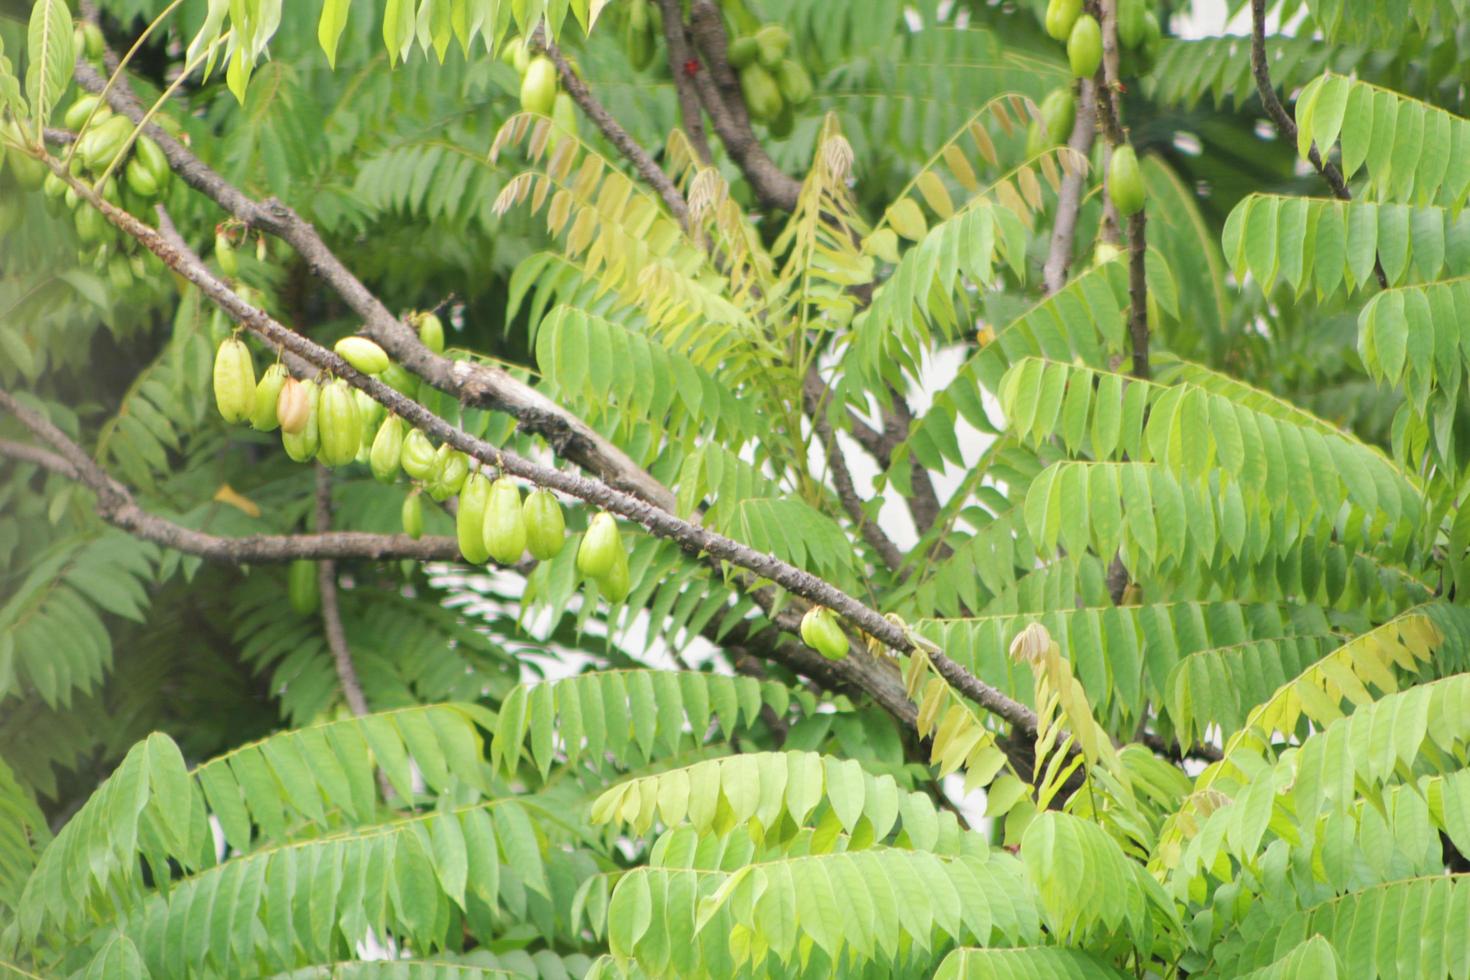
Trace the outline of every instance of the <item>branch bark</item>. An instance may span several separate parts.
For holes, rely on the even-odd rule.
[[[681,0],[659,0],[663,30],[667,47],[668,64],[674,83],[680,109],[682,127],[701,164],[709,167],[713,160],[704,128],[699,96],[693,80],[700,67],[693,54],[683,20]],[[694,71],[688,70],[692,62]]]
[[[1082,169],[1068,172],[1063,178],[1058,194],[1057,216],[1054,225],[1048,257],[1044,266],[1044,283],[1047,295],[1056,293],[1066,285],[1073,259],[1077,222],[1087,175]],[[1069,147],[1086,158],[1090,158],[1096,132],[1096,89],[1091,79],[1082,79],[1078,85],[1077,108],[1073,130],[1068,143]]]
[[[345,701],[355,717],[362,717],[370,713],[351,655],[340,613],[335,562],[330,559],[318,560],[316,568],[320,599],[320,611],[324,632]],[[317,534],[328,533],[331,525],[331,473],[325,466],[317,464],[315,494],[314,523]]]

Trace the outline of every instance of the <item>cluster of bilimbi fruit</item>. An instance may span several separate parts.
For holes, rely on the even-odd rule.
[[[393,484],[401,470],[415,482],[402,507],[403,529],[413,539],[423,535],[423,494],[440,503],[458,494],[456,528],[459,550],[466,561],[480,565],[491,559],[505,566],[517,563],[527,551],[537,560],[554,559],[564,548],[566,533],[563,512],[553,492],[539,487],[522,499],[519,484],[504,474],[492,481],[477,462],[446,444],[435,447],[427,436],[339,377],[319,383],[290,377],[282,363],[273,363],[257,381],[251,350],[239,336],[231,336],[218,345],[213,374],[214,395],[220,415],[231,424],[247,424],[261,432],[280,430],[284,451],[296,462],[318,461],[330,468],[365,461],[378,481]],[[611,602],[623,602],[630,590],[630,571],[621,533],[611,513],[599,512],[590,523],[577,552],[576,566]],[[334,351],[356,369],[406,394],[416,390],[416,380],[371,339],[354,335],[338,341]],[[411,316],[423,343],[436,354],[444,351],[443,323],[431,312]],[[308,579],[298,584],[293,568],[292,592],[309,589]]]
[[[1051,37],[1065,43],[1072,74],[1078,78],[1093,78],[1103,60],[1102,28],[1095,17],[1084,11],[1084,0],[1050,0],[1044,16],[1044,28]],[[1156,14],[1149,6],[1148,0],[1117,0],[1117,36],[1121,46],[1119,73],[1124,77],[1148,74],[1156,61],[1162,41],[1162,31]],[[1034,155],[1067,141],[1074,127],[1076,107],[1072,87],[1066,86],[1050,92],[1041,104],[1041,122],[1033,123],[1028,134],[1027,154]],[[1135,151],[1127,142],[1112,149],[1108,167],[1108,194],[1121,216],[1128,217],[1144,208],[1145,190]]]
[[[523,111],[550,117],[554,126],[548,137],[548,147],[553,149],[565,135],[576,136],[577,120],[574,102],[567,92],[560,90],[558,71],[553,61],[543,53],[534,53],[521,37],[509,40],[501,50],[501,59],[514,67],[521,77],[520,102]]]

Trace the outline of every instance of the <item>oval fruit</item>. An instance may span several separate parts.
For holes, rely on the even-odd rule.
[[[549,560],[556,557],[565,547],[565,521],[561,507],[555,495],[545,488],[539,488],[530,493],[525,499],[522,510],[526,529],[527,546],[531,554],[538,560]]]
[[[378,379],[390,387],[409,398],[414,398],[417,392],[418,382],[417,378],[395,361],[389,365],[387,369],[382,372]]]
[[[319,446],[318,457],[324,465],[331,467],[344,465],[354,460],[360,447],[362,427],[353,390],[343,379],[335,379],[326,385],[321,394],[318,411]]]
[[[297,426],[289,430],[282,421],[282,441],[284,450],[290,458],[297,462],[307,462],[314,458],[319,446],[318,411],[320,396],[320,389],[314,381],[299,382],[301,392],[306,404],[305,420]],[[278,402],[278,417],[284,418],[280,411],[280,402]],[[289,385],[281,391],[284,399]]]
[[[443,501],[460,492],[469,472],[469,459],[464,453],[454,450],[446,444],[441,446],[436,454],[434,466],[427,483],[427,488],[432,498],[437,501]]]
[[[387,354],[376,342],[364,337],[352,336],[339,339],[334,346],[334,351],[354,368],[364,374],[376,375],[386,370],[390,362]]]
[[[1070,87],[1062,87],[1054,90],[1047,95],[1040,108],[1046,136],[1050,147],[1066,142],[1070,138],[1075,122],[1076,105],[1074,96]]]
[[[790,44],[790,34],[784,26],[777,24],[765,24],[758,29],[754,36],[757,47],[757,58],[761,65],[768,70],[773,70],[778,67]]]
[[[779,90],[787,103],[794,106],[799,106],[807,102],[813,94],[813,87],[811,79],[803,66],[798,62],[789,58],[782,60],[774,72]]]
[[[256,387],[253,409],[250,420],[251,426],[259,431],[274,431],[279,425],[277,410],[280,393],[288,377],[284,365],[278,362],[270,365],[261,377]]]
[[[293,378],[285,379],[278,395],[276,405],[276,415],[278,424],[282,430],[288,433],[298,433],[305,427],[310,409],[306,384]]]
[[[596,579],[600,592],[612,603],[620,603],[626,599],[631,589],[630,569],[626,553],[620,548],[612,566],[606,574]]]
[[[1108,171],[1108,194],[1121,216],[1128,217],[1143,209],[1145,201],[1145,189],[1135,151],[1130,145],[1124,144],[1113,149]]]
[[[395,415],[390,415],[381,424],[373,441],[370,453],[370,466],[375,478],[384,483],[393,483],[399,470],[401,454],[404,442],[404,421]]]
[[[436,460],[436,451],[428,437],[415,428],[406,434],[401,450],[400,463],[405,472],[413,479],[424,480],[433,472]]]
[[[386,413],[386,408],[361,389],[354,389],[354,397],[357,404],[359,419],[361,428],[359,453],[357,458],[358,462],[368,462],[371,447],[379,427]]]
[[[128,117],[115,115],[94,124],[78,141],[76,151],[77,157],[88,170],[99,172],[109,167],[123,149],[133,131],[133,123]]]
[[[848,656],[849,650],[848,640],[831,609],[820,606],[814,606],[803,616],[800,629],[803,641],[828,660],[841,660]]]
[[[232,278],[238,274],[238,259],[234,248],[227,235],[222,232],[217,232],[215,237],[214,254],[221,271],[226,276]]]
[[[576,564],[578,571],[584,575],[596,579],[606,575],[612,568],[623,549],[620,532],[612,515],[604,511],[594,517],[583,537],[577,553]]]
[[[557,72],[556,67],[551,60],[543,55],[532,58],[525,71],[520,91],[520,100],[523,111],[549,116],[553,106],[557,89]]]
[[[1050,0],[1044,17],[1044,28],[1049,36],[1058,41],[1067,41],[1076,22],[1082,11],[1082,0]]]
[[[458,544],[462,557],[468,562],[474,564],[484,564],[491,555],[486,546],[484,530],[487,504],[491,494],[490,480],[478,471],[466,477],[459,499],[456,517],[456,529]]]
[[[761,64],[754,63],[741,70],[739,76],[742,93],[751,118],[763,122],[767,122],[775,118],[780,112],[783,103],[779,88],[774,78]]]
[[[423,536],[423,519],[421,494],[415,490],[406,495],[401,511],[401,519],[404,533],[416,540]]]
[[[1095,18],[1086,13],[1077,18],[1067,42],[1067,50],[1070,67],[1074,76],[1082,78],[1089,78],[1096,74],[1102,59],[1102,39],[1100,26]]]
[[[576,138],[578,126],[575,104],[570,95],[565,92],[558,92],[554,100],[551,115],[554,127],[550,135],[548,145],[553,148],[564,138]]]
[[[482,526],[484,545],[490,556],[499,564],[512,565],[520,559],[526,547],[527,536],[519,488],[513,479],[502,476],[491,486]]]
[[[94,122],[99,122],[111,115],[111,111],[104,105],[93,114],[93,110],[97,107],[100,100],[98,96],[90,93],[84,93],[68,108],[63,117],[63,124],[66,129],[75,131],[80,130],[90,117]]]
[[[1117,0],[1117,28],[1118,38],[1123,47],[1130,49],[1136,49],[1144,39],[1144,16],[1148,11],[1147,0]]]
[[[171,170],[167,158],[159,144],[146,135],[140,135],[134,146],[135,161],[147,170],[159,187],[165,186],[171,174]]]
[[[443,354],[445,347],[445,338],[443,324],[439,317],[432,312],[424,312],[417,317],[417,329],[421,342],[435,354]]]
[[[222,417],[233,425],[249,419],[254,406],[256,383],[251,353],[245,343],[237,337],[229,337],[218,347],[213,369],[213,385],[217,407]]]
[[[727,45],[727,59],[732,68],[738,71],[755,62],[759,53],[759,47],[755,37],[747,36],[734,39]]]
[[[292,562],[288,571],[288,599],[293,609],[299,614],[305,616],[315,613],[320,606],[320,595],[317,564],[312,560],[299,559]]]
[[[151,172],[143,165],[139,159],[135,158],[128,162],[124,170],[124,178],[129,189],[143,198],[152,198],[157,196],[161,189],[160,185],[156,182]]]

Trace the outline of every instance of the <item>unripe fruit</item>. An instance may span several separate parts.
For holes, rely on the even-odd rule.
[[[826,607],[814,606],[804,615],[801,623],[800,630],[803,641],[828,660],[842,660],[850,654],[848,640],[832,611]]]
[[[574,102],[566,92],[558,92],[554,100],[551,116],[554,125],[548,140],[548,145],[553,148],[563,139],[577,136],[578,125]]]
[[[502,476],[491,485],[482,523],[483,542],[488,553],[498,564],[511,565],[520,559],[526,547],[527,535],[518,485],[511,478]]]
[[[77,51],[84,54],[87,59],[93,61],[99,60],[103,57],[105,49],[105,38],[96,23],[84,20],[77,30],[81,33],[82,44],[77,46]]]
[[[162,149],[153,139],[145,135],[140,135],[134,146],[135,161],[149,172],[159,187],[165,186],[172,170]]]
[[[552,110],[557,89],[557,70],[552,61],[544,56],[537,56],[531,60],[526,69],[520,91],[520,100],[523,111],[545,115],[549,115]]]
[[[354,389],[354,397],[357,403],[359,419],[361,427],[360,444],[358,462],[367,462],[370,449],[380,425],[386,413],[386,408],[361,389]]]
[[[1067,50],[1070,66],[1074,76],[1082,78],[1090,78],[1096,73],[1101,63],[1102,55],[1102,39],[1100,26],[1095,18],[1087,14],[1083,14],[1077,20],[1068,39]]]
[[[442,354],[445,348],[445,337],[442,321],[433,312],[426,312],[419,315],[417,319],[417,330],[422,343],[435,354]]]
[[[152,198],[157,196],[161,189],[151,173],[142,163],[139,159],[135,158],[128,162],[124,170],[124,178],[130,190],[144,198]]]
[[[382,422],[372,443],[369,462],[375,478],[384,483],[390,483],[394,481],[398,473],[404,440],[404,421],[395,415],[391,415]]]
[[[1082,12],[1083,0],[1050,0],[1045,14],[1044,25],[1047,35],[1058,41],[1067,41],[1075,24]]]
[[[222,342],[217,351],[213,371],[213,383],[216,402],[220,414],[228,423],[235,424],[246,421],[251,415],[254,405],[256,382],[251,354],[246,344],[237,337],[231,337]]]
[[[418,382],[417,378],[396,362],[392,362],[380,375],[378,379],[390,387],[409,398],[414,398],[417,392]]]
[[[629,6],[627,23],[625,31],[625,43],[631,64],[635,71],[641,71],[651,64],[655,51],[655,45],[652,21],[648,8],[647,0],[632,0]]]
[[[446,444],[439,447],[432,472],[427,482],[427,490],[435,501],[443,501],[460,492],[469,472],[469,460],[462,452],[454,450]]]
[[[1162,47],[1162,29],[1153,11],[1146,11],[1143,18],[1143,37],[1137,49],[1136,66],[1138,75],[1145,75],[1151,72],[1156,63]]]
[[[604,511],[599,513],[592,519],[579,547],[576,559],[576,567],[581,574],[596,579],[603,577],[610,571],[623,550],[620,532],[612,515]]]
[[[306,403],[305,420],[293,429],[288,429],[281,408],[282,402],[278,402],[278,416],[282,422],[282,442],[284,450],[291,459],[301,463],[308,462],[315,457],[319,447],[318,409],[320,397],[320,390],[316,383],[308,380],[300,383],[300,391]],[[281,397],[285,398],[289,385],[283,388]]]
[[[780,112],[766,124],[771,135],[776,138],[784,138],[789,135],[794,127],[794,114],[791,104],[783,102]]]
[[[1075,99],[1069,86],[1053,90],[1047,95],[1040,108],[1046,137],[1049,141],[1049,146],[1055,146],[1068,140],[1074,127],[1076,106]]]
[[[491,555],[486,546],[484,530],[487,503],[491,493],[490,481],[480,471],[467,476],[460,494],[456,518],[456,529],[458,544],[462,557],[468,562],[474,564],[484,564]]]
[[[125,116],[111,116],[87,130],[78,141],[76,151],[77,157],[88,170],[100,172],[106,169],[122,150],[133,130],[133,122]]]
[[[334,346],[334,351],[356,369],[364,374],[375,375],[385,371],[390,362],[387,354],[376,342],[364,337],[352,336],[339,339]]]
[[[757,58],[761,65],[768,70],[773,70],[778,67],[789,46],[791,38],[786,28],[778,24],[765,24],[753,35],[757,45]]]
[[[415,489],[406,496],[401,509],[401,520],[404,533],[416,540],[423,535],[423,518],[421,496]]]
[[[360,447],[362,428],[356,401],[351,387],[343,379],[335,379],[326,385],[321,394],[318,412],[319,442],[318,457],[324,465],[331,467],[344,465],[354,460]]]
[[[415,428],[406,433],[400,456],[400,463],[405,472],[413,479],[423,480],[429,477],[434,470],[436,459],[436,451],[428,437]]]
[[[221,271],[226,276],[232,278],[238,274],[238,260],[233,246],[230,242],[228,236],[223,233],[217,233],[215,239],[214,254]]]
[[[1113,149],[1108,172],[1108,193],[1120,215],[1127,218],[1141,210],[1145,202],[1145,189],[1135,151],[1131,145],[1124,144]]]
[[[612,603],[620,603],[626,599],[631,589],[630,570],[626,553],[619,548],[613,565],[605,575],[596,579],[600,592]]]
[[[80,130],[90,117],[94,124],[99,123],[111,115],[111,111],[104,105],[93,114],[93,109],[98,106],[100,100],[98,96],[88,93],[80,95],[63,116],[63,123],[66,129],[75,131]]]
[[[753,36],[747,36],[734,39],[727,45],[727,59],[732,68],[738,71],[756,62],[759,52],[759,44]]]
[[[281,429],[288,433],[299,433],[306,425],[311,409],[307,385],[292,378],[285,379],[278,395],[276,405],[276,418]]]
[[[791,59],[783,59],[774,72],[779,89],[787,104],[794,106],[799,106],[807,102],[814,92],[811,78],[800,63]]]
[[[1147,0],[1117,0],[1117,30],[1119,42],[1127,49],[1136,49],[1144,39],[1144,16],[1148,11]]]
[[[256,388],[253,411],[250,420],[251,426],[258,431],[274,431],[279,425],[277,410],[279,396],[287,378],[286,368],[278,362],[270,365],[263,374]]]
[[[525,499],[522,510],[526,529],[526,540],[529,551],[537,560],[549,560],[556,557],[565,547],[565,522],[561,507],[555,495],[549,490],[542,488],[533,491]]]
[[[312,560],[299,559],[292,562],[288,571],[288,598],[293,609],[299,614],[305,616],[311,615],[319,609],[320,595],[317,564]]]
[[[758,121],[767,122],[773,119],[780,113],[783,103],[779,88],[775,80],[761,64],[752,64],[741,70],[739,77],[743,96],[751,117]]]
[[[11,149],[5,156],[13,176],[22,190],[34,190],[40,187],[49,171],[45,163],[18,149]],[[29,142],[16,121],[12,119],[0,124],[4,129],[7,140],[14,145],[24,145]]]

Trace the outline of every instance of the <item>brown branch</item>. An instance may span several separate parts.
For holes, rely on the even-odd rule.
[[[904,554],[866,512],[861,498],[857,492],[843,452],[827,416],[826,405],[824,400],[817,403],[810,415],[814,430],[824,447],[831,472],[834,488],[841,504],[865,541],[871,546],[890,570],[898,571],[903,563]]]
[[[699,71],[699,65],[693,54],[683,20],[681,0],[659,0],[663,30],[666,42],[668,63],[674,83],[680,109],[682,127],[700,163],[708,167],[713,160],[704,128],[699,96],[692,77]],[[687,70],[690,62],[694,62],[694,71]]]
[[[564,89],[618,151],[632,163],[640,178],[657,192],[673,215],[686,230],[690,230],[688,207],[684,197],[669,177],[596,98],[582,79],[578,76],[555,43],[544,40],[544,35],[538,30],[537,37],[546,53],[556,65]]]
[[[256,201],[232,185],[166,132],[151,122],[144,131],[160,145],[171,167],[184,182],[251,227],[270,233],[293,246],[311,271],[329,285],[364,322],[366,332],[404,367],[466,405],[503,411],[517,419],[522,429],[545,438],[556,453],[581,465],[607,483],[670,511],[676,507],[674,495],[616,446],[575,415],[501,368],[434,355],[420,342],[415,331],[392,314],[329,249],[312,226],[279,200]],[[108,101],[114,110],[138,122],[145,111],[127,85],[121,84],[108,91]],[[74,76],[87,91],[101,92],[106,80],[91,66],[79,61]]]
[[[362,717],[370,713],[351,655],[341,617],[338,595],[335,561],[329,559],[317,561],[317,578],[320,600],[320,612],[325,635],[345,701],[355,717]],[[328,533],[331,525],[331,473],[324,465],[316,464],[314,523],[317,534]]]
[[[1267,114],[1276,125],[1283,138],[1294,145],[1298,139],[1298,127],[1279,99],[1270,78],[1265,46],[1265,0],[1251,0],[1252,25],[1251,48],[1251,62],[1258,92]],[[1337,198],[1345,202],[1353,199],[1343,175],[1337,166],[1324,158],[1314,141],[1308,148],[1308,158],[1313,167],[1326,181]],[[1375,273],[1381,289],[1389,289],[1389,282],[1381,263],[1375,255]]]
[[[21,462],[33,463],[45,469],[71,479],[77,479],[78,473],[74,465],[62,456],[32,445],[7,439],[0,439],[0,455]],[[6,394],[0,390],[0,395]]]
[[[763,208],[794,212],[802,183],[779,169],[754,134],[737,77],[726,56],[728,40],[719,8],[707,0],[692,0],[689,32],[701,56],[701,65],[692,78],[702,103],[726,151],[744,174]]]
[[[1045,291],[1048,295],[1056,293],[1066,285],[1073,257],[1077,223],[1087,176],[1085,169],[1079,168],[1070,171],[1063,177],[1058,194],[1057,216],[1053,229],[1049,253],[1044,268]],[[1074,126],[1068,142],[1069,147],[1085,159],[1090,157],[1096,134],[1096,88],[1090,79],[1081,79],[1078,85],[1077,104]]]

